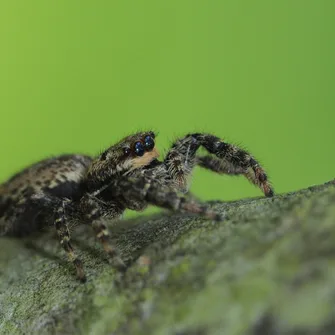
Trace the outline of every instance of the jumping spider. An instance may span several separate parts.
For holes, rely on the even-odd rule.
[[[195,165],[223,174],[243,175],[262,190],[267,197],[273,196],[273,190],[262,167],[249,153],[212,135],[199,133],[189,134],[175,142],[162,162],[157,159],[159,155],[154,143],[155,135],[153,131],[147,131],[128,136],[94,158],[83,155],[64,155],[38,162],[15,175],[0,187],[0,223],[1,235],[11,235],[22,236],[47,226],[54,225],[61,244],[76,268],[78,278],[84,282],[85,275],[81,261],[75,253],[70,240],[70,229],[77,224],[86,224],[91,225],[98,239],[114,265],[121,269],[125,269],[125,263],[117,256],[117,251],[109,242],[109,233],[105,224],[106,220],[117,220],[126,209],[141,211],[149,204],[175,211],[199,214],[206,218],[218,221],[222,220],[222,216],[210,209],[207,205],[180,193],[188,193],[188,179]],[[202,145],[210,155],[196,156],[196,152]]]

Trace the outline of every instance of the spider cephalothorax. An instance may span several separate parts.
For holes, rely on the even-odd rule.
[[[61,244],[76,268],[78,278],[84,281],[85,275],[81,261],[76,255],[70,242],[70,228],[77,224],[87,224],[92,226],[98,239],[111,259],[113,264],[121,269],[125,269],[125,264],[117,255],[115,248],[109,242],[109,233],[105,224],[106,220],[117,220],[126,209],[142,210],[149,204],[176,211],[192,213],[217,221],[222,220],[222,215],[213,211],[206,205],[185,194],[188,190],[188,180],[193,168],[197,165],[221,174],[242,175],[261,189],[266,196],[273,196],[273,190],[263,169],[255,159],[246,151],[223,141],[214,135],[197,133],[187,135],[175,142],[163,160],[158,160],[159,155],[155,145],[155,134],[151,131],[139,133],[126,137],[94,158],[82,155],[65,155],[41,161],[25,169],[0,186],[0,235],[24,235],[49,225],[55,225]],[[210,155],[200,156],[195,155],[200,146],[204,147]]]
[[[109,182],[111,178],[117,177],[148,165],[159,155],[154,143],[155,135],[153,132],[146,132],[128,136],[109,148],[96,158],[91,164],[88,170],[87,176],[88,184],[93,183],[93,188],[96,187],[96,183],[104,184]]]

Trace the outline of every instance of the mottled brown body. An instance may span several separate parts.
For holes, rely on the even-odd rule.
[[[22,235],[30,232],[34,232],[38,227],[43,228],[44,221],[41,226],[39,221],[47,219],[42,217],[43,212],[38,215],[38,212],[42,212],[34,198],[44,194],[59,198],[77,199],[81,197],[82,189],[81,183],[92,161],[91,157],[80,155],[65,155],[41,161],[25,169],[21,172],[15,175],[5,183],[0,186],[0,235],[8,234],[11,235]],[[12,220],[14,215],[17,220]]]
[[[85,280],[85,275],[81,262],[74,252],[70,240],[71,229],[77,224],[89,224],[93,229],[98,239],[114,264],[121,269],[125,269],[125,265],[109,242],[109,234],[104,220],[118,220],[125,209],[142,210],[149,204],[177,211],[193,213],[215,220],[221,220],[222,216],[214,212],[204,204],[182,194],[188,192],[188,179],[195,165],[220,173],[236,175],[241,174],[261,189],[266,196],[273,196],[273,191],[264,171],[255,159],[247,152],[233,145],[224,142],[217,137],[209,134],[189,134],[175,142],[163,161],[159,161],[154,142],[155,134],[150,131],[128,136],[95,158],[82,155],[65,155],[41,161],[25,169],[0,186],[0,235],[25,235],[36,230],[55,225],[61,244],[76,267],[78,279]],[[209,152],[208,156],[195,156],[201,145]]]

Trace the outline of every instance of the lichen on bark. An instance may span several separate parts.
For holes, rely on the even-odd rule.
[[[127,221],[112,228],[115,243],[130,266],[124,276],[110,267],[89,229],[80,229],[74,235],[74,244],[84,262],[88,280],[84,285],[76,281],[73,269],[62,256],[61,250],[52,232],[23,239],[2,238],[0,250],[0,334],[180,334],[312,334],[335,333],[335,283],[335,182],[267,199],[263,198],[249,199],[229,203],[211,202],[212,206],[218,211],[227,213],[227,219],[220,223],[213,223],[200,218],[166,213]]]

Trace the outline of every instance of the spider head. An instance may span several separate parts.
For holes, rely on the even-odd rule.
[[[147,166],[160,155],[155,147],[155,134],[151,131],[143,132],[131,135],[124,138],[120,141],[103,152],[93,164],[91,168],[91,172],[99,170],[110,176],[116,174],[120,174]]]
[[[155,147],[155,134],[151,131],[147,132],[144,132],[129,136],[120,141],[115,147],[119,153],[119,163],[122,170],[131,170],[140,168],[144,167],[148,165],[155,159],[160,155]]]

